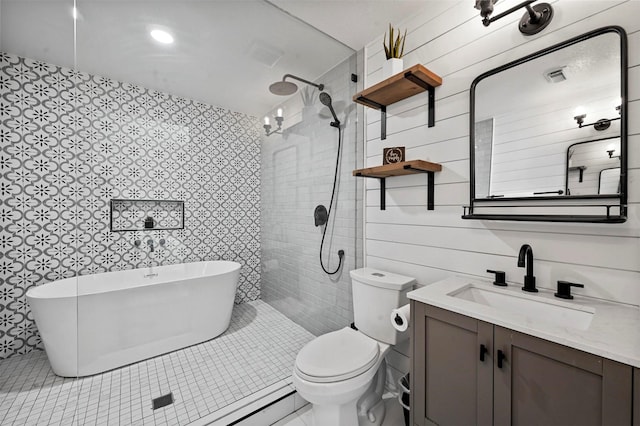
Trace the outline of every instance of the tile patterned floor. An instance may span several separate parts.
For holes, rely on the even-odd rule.
[[[94,376],[76,379],[56,377],[52,372],[44,352],[38,351],[0,361],[0,425],[186,425],[272,384],[290,376],[295,357],[300,348],[314,336],[267,304],[260,300],[235,306],[230,327],[222,336],[207,342]],[[175,403],[156,410],[152,409],[152,399],[173,392]]]

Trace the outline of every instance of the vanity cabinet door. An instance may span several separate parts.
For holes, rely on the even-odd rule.
[[[413,425],[492,425],[492,390],[493,370],[491,353],[493,334],[493,325],[448,311],[412,301],[411,311],[413,320],[411,395],[411,411]],[[481,344],[484,349],[481,361]]]
[[[630,425],[632,412],[632,367],[561,345],[495,326],[494,369],[494,425],[574,425],[578,426],[597,425]],[[502,358],[501,364],[497,358]]]

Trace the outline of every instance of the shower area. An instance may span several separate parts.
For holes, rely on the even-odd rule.
[[[294,399],[290,376],[297,351],[314,336],[346,326],[353,320],[349,270],[362,266],[362,182],[350,173],[361,166],[363,145],[362,111],[351,98],[361,87],[363,56],[267,1],[201,2],[66,0],[34,1],[0,0],[0,425],[186,425],[242,423],[243,418],[278,400]],[[183,329],[193,330],[210,320],[193,312],[221,311],[221,296],[190,289],[181,281],[197,265],[217,263],[240,266],[228,303],[233,308],[221,335],[149,355],[97,373],[79,368],[89,346],[99,360],[106,340],[128,354],[145,345],[161,348]],[[40,330],[55,328],[68,319],[76,325],[57,334],[75,366],[71,372],[54,373]],[[52,316],[34,315],[35,288],[65,281],[65,305]],[[329,221],[317,227],[313,215],[319,205],[326,209]],[[215,47],[223,44],[238,52],[231,60],[219,56]],[[176,287],[163,301],[151,283]],[[287,54],[298,42],[308,46],[308,57]],[[286,93],[269,92],[270,84],[290,81]],[[97,322],[92,316],[108,305],[103,318]],[[58,304],[64,295],[55,292],[51,299]],[[116,296],[126,285],[134,292]],[[138,282],[128,278],[139,272]]]

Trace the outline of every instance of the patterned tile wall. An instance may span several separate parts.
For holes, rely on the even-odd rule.
[[[260,128],[257,118],[138,86],[0,52],[0,358],[28,352],[41,344],[24,294],[30,287],[65,277],[141,267],[153,262],[165,264],[217,259],[235,260],[243,264],[236,303],[258,299],[260,294]],[[140,199],[172,199],[185,201],[185,230],[171,231],[109,232],[109,200],[113,198]],[[133,248],[134,239],[166,238],[167,245],[153,254]]]

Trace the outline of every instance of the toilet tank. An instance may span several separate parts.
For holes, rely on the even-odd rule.
[[[408,333],[400,333],[392,327],[390,317],[391,310],[408,303],[407,293],[412,290],[413,286],[416,282],[414,278],[404,276],[371,268],[362,268],[350,271],[352,281],[354,322],[359,331],[378,341],[394,345],[408,337]]]

